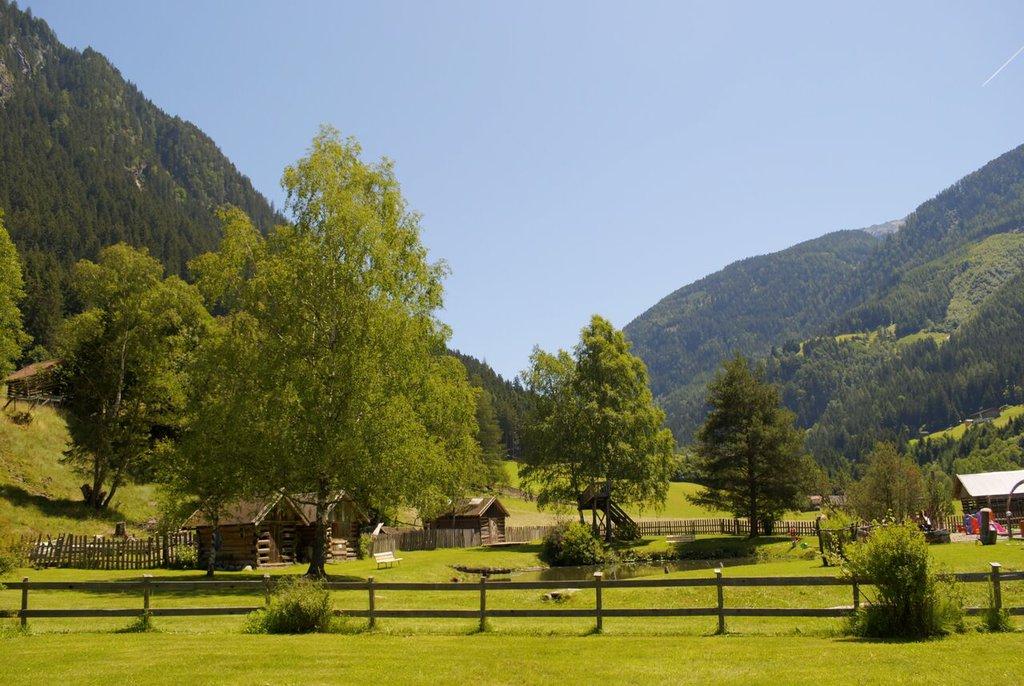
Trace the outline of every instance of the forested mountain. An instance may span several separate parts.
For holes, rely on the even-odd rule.
[[[462,361],[467,370],[471,384],[486,391],[485,400],[490,402],[499,428],[507,456],[517,460],[520,456],[520,434],[528,407],[529,395],[518,379],[506,380],[486,363],[472,356],[453,350],[454,355]]]
[[[151,102],[101,54],[89,48],[81,52],[62,45],[46,23],[6,0],[0,0],[0,210],[22,257],[27,297],[22,307],[26,328],[38,346],[50,347],[62,316],[73,309],[67,282],[68,269],[79,258],[95,258],[100,248],[121,241],[146,248],[172,272],[185,275],[187,260],[216,246],[220,234],[216,210],[225,203],[240,207],[263,231],[284,219],[199,127],[166,113]],[[460,354],[475,384],[488,390],[509,451],[515,452],[521,403],[514,385],[503,380],[486,363]]]
[[[685,441],[703,415],[704,386],[722,360],[736,351],[758,358],[770,353],[772,346],[788,341],[799,349],[798,341],[820,330],[839,312],[850,306],[856,291],[852,286],[858,270],[875,251],[881,239],[859,229],[835,232],[772,254],[744,259],[674,292],[625,327],[625,332],[649,368],[653,392],[666,408],[672,430],[678,439]]]
[[[982,407],[1024,401],[1024,232],[1024,145],[997,158],[918,207],[897,230],[885,225],[851,233],[867,237],[810,263],[812,241],[776,254],[742,261],[674,293],[626,327],[650,369],[657,396],[666,406],[674,430],[684,441],[703,416],[703,386],[709,373],[733,350],[765,360],[769,377],[781,386],[783,399],[808,430],[807,443],[815,457],[834,473],[848,469],[878,438],[904,439],[957,422]]]
[[[215,209],[226,202],[240,207],[264,230],[279,218],[270,204],[219,150],[214,142],[193,124],[164,113],[131,84],[102,55],[90,49],[79,52],[62,45],[45,23],[5,0],[0,0],[0,204],[8,228],[23,257],[28,297],[24,307],[27,329],[37,342],[49,346],[65,305],[67,268],[80,257],[95,257],[100,247],[121,241],[146,247],[173,272],[183,273],[187,259],[214,246],[218,237]]]

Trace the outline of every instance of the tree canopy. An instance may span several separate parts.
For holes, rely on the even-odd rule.
[[[663,503],[675,464],[674,441],[670,431],[664,427],[664,413],[654,404],[643,362],[630,352],[630,345],[622,333],[601,317],[594,315],[571,354],[562,350],[554,354],[535,349],[530,368],[524,375],[526,388],[535,396],[525,434],[523,479],[537,486],[540,505],[576,503],[585,489],[603,482],[609,483],[613,498],[624,503],[646,506]]]
[[[926,489],[920,470],[910,457],[900,454],[892,443],[878,443],[866,457],[866,469],[863,477],[851,487],[849,495],[850,505],[854,512],[866,521],[880,521],[890,517],[902,522],[923,508],[926,503]],[[936,483],[935,488],[943,488]]]
[[[476,441],[476,395],[460,362],[446,353],[448,330],[435,316],[442,303],[443,264],[429,262],[419,237],[419,217],[407,208],[390,162],[363,163],[359,144],[324,128],[313,142],[307,156],[285,170],[283,181],[294,222],[278,227],[264,238],[238,209],[225,212],[224,238],[218,251],[197,258],[192,265],[210,305],[228,313],[224,325],[233,364],[219,369],[246,380],[223,384],[222,403],[238,403],[235,392],[244,392],[253,409],[230,424],[232,443],[251,456],[267,486],[284,487],[292,494],[307,494],[317,513],[318,541],[309,573],[323,575],[325,518],[332,494],[342,489],[367,507],[381,511],[408,504],[428,515],[445,507],[481,471],[480,449]]]
[[[64,402],[72,443],[65,457],[91,479],[82,489],[88,503],[95,508],[107,507],[125,478],[151,473],[148,458],[178,432],[185,398],[184,375],[191,354],[208,327],[209,316],[196,289],[175,276],[163,278],[163,266],[146,252],[120,244],[103,249],[97,262],[81,261],[76,265],[71,282],[84,310],[64,323],[60,338],[62,373],[68,390]]]
[[[0,374],[3,379],[12,372],[24,346],[28,341],[28,336],[24,333],[19,305],[24,298],[24,293],[21,266],[17,252],[3,223],[3,214],[0,210]]]

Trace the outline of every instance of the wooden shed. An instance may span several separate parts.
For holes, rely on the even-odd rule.
[[[471,529],[479,532],[482,546],[505,542],[506,518],[511,515],[495,496],[482,496],[456,501],[450,510],[433,521],[432,526],[436,529]]]
[[[61,399],[60,386],[58,373],[61,360],[52,359],[31,364],[14,372],[6,378],[8,405],[19,400],[36,404],[59,403]]]
[[[239,568],[249,565],[254,567],[310,561],[316,528],[314,497],[308,494],[288,495],[280,491],[267,499],[239,501],[230,505],[220,521],[219,529],[221,542],[217,557],[218,567]],[[328,562],[356,558],[360,528],[370,522],[353,500],[342,491],[332,496],[328,517],[330,543],[328,549]],[[214,537],[212,522],[198,510],[184,523],[183,528],[196,529],[200,563],[205,565]]]

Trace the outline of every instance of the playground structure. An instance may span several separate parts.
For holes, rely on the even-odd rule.
[[[600,536],[603,531],[605,540],[610,542],[613,537],[622,540],[634,540],[640,537],[640,530],[637,524],[612,498],[610,483],[606,481],[590,485],[578,499],[578,511],[590,510],[592,524],[595,534]]]

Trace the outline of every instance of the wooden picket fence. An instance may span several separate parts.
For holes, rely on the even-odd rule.
[[[39,568],[52,567],[95,569],[145,569],[174,565],[178,563],[184,549],[195,550],[195,537],[193,531],[183,531],[155,536],[144,539],[133,539],[121,537],[103,537],[67,534],[23,539],[21,544],[31,566]]]
[[[473,529],[410,529],[388,534],[380,534],[373,539],[372,553],[376,553],[400,550],[406,551],[427,550],[432,550],[440,548],[464,548],[477,547],[481,545],[480,531]]]
[[[366,609],[357,608],[334,610],[335,614],[349,617],[366,618],[372,628],[378,618],[466,618],[479,620],[480,630],[486,630],[490,618],[550,618],[561,617],[594,618],[597,632],[602,630],[604,617],[717,617],[717,631],[724,634],[727,617],[843,617],[855,612],[861,604],[862,581],[830,576],[768,577],[725,577],[722,569],[715,569],[713,577],[663,579],[659,577],[605,581],[601,572],[594,573],[592,580],[571,581],[573,588],[594,590],[594,607],[550,608],[489,608],[487,601],[489,594],[509,590],[556,590],[565,588],[567,581],[489,581],[485,575],[476,583],[376,582],[372,576],[366,582],[325,582],[324,588],[334,591],[361,591],[367,593]],[[239,615],[258,610],[261,606],[152,607],[153,592],[171,591],[177,593],[239,591],[263,595],[264,606],[270,603],[274,584],[281,581],[264,574],[262,580],[158,581],[147,575],[140,581],[93,582],[32,582],[26,577],[20,582],[4,582],[8,589],[20,592],[20,609],[0,611],[0,617],[16,617],[25,628],[30,618],[70,617],[139,617]],[[725,602],[725,589],[732,587],[802,587],[845,586],[850,588],[851,605],[824,607],[738,607]],[[716,589],[716,605],[700,607],[655,607],[605,608],[603,592],[612,589],[677,588],[681,587],[712,587]],[[89,591],[107,594],[115,592],[142,592],[142,608],[58,608],[32,609],[29,598],[31,591]],[[377,609],[376,591],[479,593],[479,609]],[[991,563],[989,572],[950,574],[962,583],[987,583],[990,589],[990,606],[966,608],[966,614],[977,615],[993,611],[1004,611],[1012,615],[1024,615],[1024,606],[1005,607],[1002,601],[1002,583],[1024,580],[1024,572],[1002,573],[1000,563]]]

